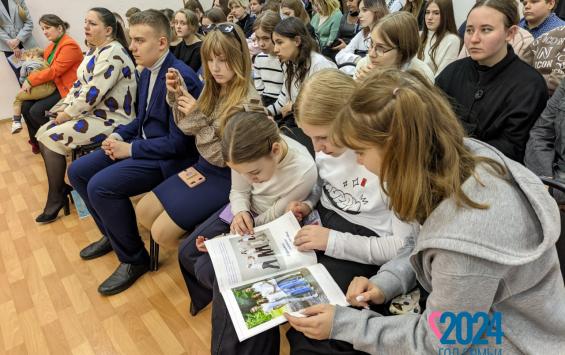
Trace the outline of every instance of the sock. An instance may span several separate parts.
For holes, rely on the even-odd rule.
[[[21,122],[21,115],[13,115],[13,121],[17,122]]]

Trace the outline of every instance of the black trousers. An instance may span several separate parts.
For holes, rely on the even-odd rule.
[[[55,90],[53,94],[41,100],[30,100],[22,102],[22,115],[26,123],[31,143],[37,143],[35,136],[40,127],[50,120],[45,116],[45,112],[51,109],[61,98],[58,90]]]
[[[18,81],[18,85],[19,85],[20,73],[20,69],[13,66],[11,62],[8,60],[8,56],[9,57],[15,53],[11,51],[5,51],[4,53],[8,63],[15,74],[16,77]],[[19,48],[22,49],[24,48],[20,42]]]

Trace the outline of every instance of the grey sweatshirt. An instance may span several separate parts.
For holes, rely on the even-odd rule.
[[[476,140],[467,139],[466,144],[476,155],[490,157],[504,164],[510,173],[504,179],[498,178],[481,165],[475,171],[480,181],[471,176],[463,185],[463,190],[474,201],[488,204],[490,208],[482,210],[463,207],[458,209],[453,199],[447,199],[440,203],[424,223],[415,242],[407,243],[396,258],[385,264],[371,280],[383,290],[387,300],[412,288],[415,284],[414,276],[430,294],[424,314],[385,317],[368,310],[360,311],[337,306],[330,338],[352,343],[355,349],[374,354],[436,354],[448,346],[441,344],[428,322],[429,315],[433,312],[501,312],[504,336],[500,345],[496,345],[493,338],[488,337],[489,345],[465,345],[455,345],[462,355],[467,349],[471,353],[484,353],[485,348],[505,354],[556,354],[565,352],[565,290],[555,247],[560,231],[560,216],[555,202],[535,175],[520,164],[507,158],[496,149]],[[447,324],[436,321],[440,333],[445,333]],[[461,334],[466,334],[465,321]],[[455,339],[454,331],[449,339]]]

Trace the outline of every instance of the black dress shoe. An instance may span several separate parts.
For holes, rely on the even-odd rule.
[[[100,240],[92,243],[80,251],[80,257],[85,260],[89,260],[105,255],[113,250],[110,241],[106,236],[102,236]]]
[[[117,294],[127,289],[141,276],[149,270],[149,264],[133,265],[134,264],[121,263],[111,276],[104,281],[98,288],[98,292],[107,296]]]

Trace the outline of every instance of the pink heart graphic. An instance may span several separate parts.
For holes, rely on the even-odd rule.
[[[429,314],[428,318],[428,322],[430,327],[439,340],[440,338],[441,340],[442,335],[436,324],[435,320],[441,317],[442,313],[441,311],[434,311]]]

